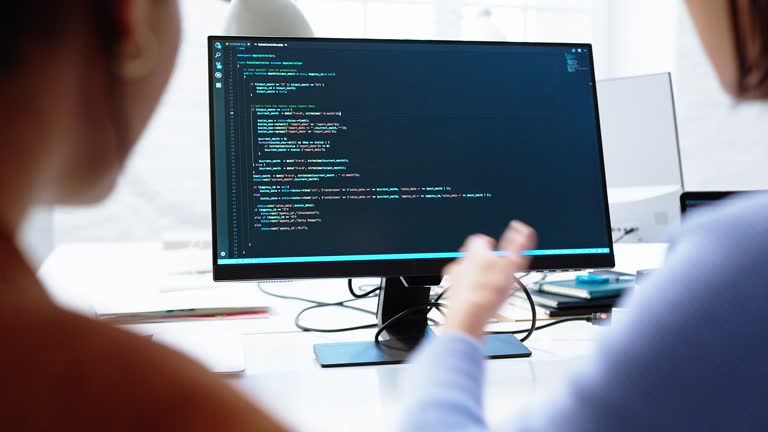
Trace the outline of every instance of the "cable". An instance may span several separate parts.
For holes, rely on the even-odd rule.
[[[376,316],[376,312],[346,304],[370,298],[374,294],[380,291],[382,287],[378,287],[361,294],[355,293],[355,298],[337,302],[323,302],[301,297],[278,294],[266,290],[257,282],[257,288],[266,295],[281,299],[312,303],[312,305],[301,310],[294,319],[294,325],[301,331],[323,333],[335,333],[366,329],[377,328],[377,323],[343,328],[320,329],[306,326],[301,323],[301,317],[306,313],[312,310],[328,307],[340,307]],[[524,343],[532,336],[535,331],[544,329],[564,323],[578,321],[593,321],[593,317],[578,317],[568,318],[545,324],[537,327],[537,316],[535,304],[528,288],[520,279],[528,276],[530,272],[514,278],[514,282],[519,286],[525,295],[531,308],[531,326],[526,330],[519,330],[507,332],[488,332],[488,334],[526,334],[519,340]],[[445,288],[433,301],[406,309],[387,321],[378,328],[374,338],[375,343],[380,343],[380,335],[399,320],[412,313],[427,308],[427,314],[436,309],[445,319],[446,315],[443,310],[449,306],[439,301],[447,294],[449,288]],[[354,291],[351,279],[348,279],[348,286],[350,293]],[[432,325],[439,325],[437,321],[432,318],[426,318]],[[545,274],[542,280],[549,274]]]
[[[394,322],[402,318],[407,315],[424,308],[425,307],[430,307],[437,308],[438,311],[447,306],[443,304],[435,303],[432,302],[427,304],[410,308],[397,315],[385,323],[377,332],[375,336],[375,342],[380,343],[380,335]],[[551,322],[534,328],[534,331],[543,330],[558,325],[571,322],[593,322],[602,320],[605,318],[596,317],[594,313],[593,315],[587,316],[566,318]],[[532,332],[529,328],[524,330],[508,331],[495,331],[487,332],[485,333],[491,335],[496,334],[510,334],[514,335]]]
[[[257,288],[263,293],[269,296],[281,299],[300,301],[313,304],[314,306],[306,309],[312,309],[318,307],[342,307],[365,313],[372,315],[376,315],[376,312],[365,309],[347,305],[347,303],[364,299],[368,297],[362,297],[336,302],[326,302],[318,301],[301,297],[283,295],[274,293],[266,290],[262,287],[260,283],[257,283]]]
[[[427,308],[429,314],[433,309],[437,309],[445,317],[442,308],[447,308],[447,305],[438,302],[447,292],[449,288],[447,288],[436,297],[435,301],[429,302],[422,305],[411,307],[396,315],[381,326],[377,331],[374,337],[374,342],[378,344],[380,341],[379,339],[382,333],[395,322],[412,313]],[[535,304],[531,295],[525,284],[518,277],[513,276],[514,281],[523,291],[529,303],[531,310],[531,324],[528,330],[519,331],[513,334],[527,333],[519,340],[523,342],[527,341],[537,329],[536,325],[537,321],[537,314]],[[541,327],[541,329],[555,325],[555,323],[550,323]],[[524,277],[530,274],[530,272],[520,276]]]
[[[396,315],[381,326],[377,331],[374,337],[375,343],[380,343],[379,339],[381,334],[396,321],[408,315],[425,308],[428,308],[428,312],[436,308],[443,315],[442,308],[447,308],[447,305],[439,302],[449,289],[447,288],[436,297],[435,301],[426,303],[422,305],[411,307]],[[537,316],[535,304],[527,287],[522,283],[518,277],[513,276],[515,282],[523,291],[528,299],[531,310],[531,327],[526,331],[519,331],[526,334],[520,341],[522,342],[528,340],[536,330],[536,324]],[[523,278],[531,272],[522,275]],[[546,325],[550,327],[553,323]],[[546,328],[544,325],[542,328]]]
[[[628,236],[634,233],[639,231],[639,228],[633,227],[634,228],[629,228],[624,230],[624,231],[617,239],[613,240],[613,244],[618,243],[625,239]]]
[[[520,287],[524,293],[529,303],[531,310],[531,324],[524,337],[519,340],[523,342],[527,341],[533,334],[537,330],[536,326],[537,316],[536,307],[530,292],[525,284],[520,281],[520,279],[513,275],[514,280]],[[522,334],[525,331],[521,331]]]
[[[434,303],[439,303],[442,298],[446,295],[449,290],[449,288],[444,288],[442,292],[436,296],[437,297],[433,300],[430,301]],[[527,272],[516,278],[518,279],[517,283],[521,284],[522,287],[522,282],[520,282],[520,279],[522,279],[530,275],[533,272]],[[428,313],[432,311],[435,307],[430,307],[428,311]],[[442,313],[443,315],[442,311],[438,310]]]
[[[389,328],[395,322],[403,318],[408,315],[421,310],[425,308],[437,308],[437,310],[447,307],[446,305],[441,303],[435,302],[429,302],[424,304],[412,307],[409,308],[399,313],[392,318],[385,322],[377,331],[374,337],[374,342],[377,344],[381,343],[380,338],[381,334]]]
[[[535,285],[540,284],[545,281],[551,276],[553,272],[543,272],[541,278],[532,284],[530,285]]]
[[[353,279],[349,278],[348,281],[348,289],[351,295],[355,298],[365,298],[374,294],[381,291],[381,284],[377,285],[364,285],[357,288],[372,287],[376,287],[368,291],[361,294],[358,294],[353,287]]]
[[[448,288],[445,288],[441,293],[436,296],[434,300],[430,301],[433,303],[439,303],[441,299],[445,296],[448,291]],[[436,307],[430,306],[428,309],[427,313],[429,314]],[[436,309],[442,314],[444,318],[447,318],[440,308]]]
[[[585,316],[583,317],[574,317],[562,319],[539,326],[535,328],[535,331],[543,330],[551,327],[565,323],[572,322],[578,322],[582,321],[591,322],[595,319],[591,316]],[[497,331],[487,332],[487,334],[513,334],[513,335],[525,333],[531,330],[517,330],[515,331]]]
[[[371,324],[342,328],[323,329],[310,327],[301,324],[301,317],[306,313],[312,310],[328,307],[339,307],[348,309],[375,316],[376,312],[346,304],[348,303],[365,299],[370,298],[371,295],[380,290],[380,286],[363,294],[358,294],[358,296],[352,299],[336,302],[323,302],[305,298],[274,293],[264,289],[261,285],[261,283],[257,283],[257,288],[266,295],[276,298],[287,300],[299,301],[312,304],[312,306],[307,307],[298,312],[294,320],[294,325],[300,330],[308,332],[329,333],[337,333],[365,329],[376,328],[378,324]],[[438,326],[439,322],[432,318],[428,318],[429,323]],[[348,279],[348,288],[352,291],[352,280]],[[445,317],[441,309],[437,310]]]
[[[311,310],[328,307],[339,307],[348,309],[375,316],[375,312],[346,304],[348,303],[365,299],[369,297],[356,298],[337,302],[323,302],[301,297],[291,296],[274,293],[266,290],[261,285],[261,283],[257,283],[257,288],[266,295],[276,298],[287,300],[299,301],[312,304],[313,305],[303,309],[298,313],[294,319],[294,325],[299,329],[303,331],[310,331],[322,333],[333,333],[357,330],[362,329],[374,328],[378,325],[374,324],[344,328],[332,329],[321,329],[309,327],[301,324],[300,319],[305,313]]]
[[[343,307],[367,313],[376,314],[367,310],[350,306],[345,304],[346,302],[360,300],[359,298],[342,302],[326,304],[321,304],[308,307],[300,311],[296,316],[294,320],[294,325],[299,329],[306,332],[329,333],[338,333],[358,330],[375,328],[377,327],[377,323],[363,325],[343,328],[322,329],[305,326],[299,322],[303,314],[311,310],[322,308],[335,306],[339,307]]]

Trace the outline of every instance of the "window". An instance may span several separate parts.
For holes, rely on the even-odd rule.
[[[304,12],[319,36],[396,38],[483,39],[558,41],[570,40],[584,42],[591,41],[592,15],[592,0],[501,0],[493,1],[471,0],[294,0]]]

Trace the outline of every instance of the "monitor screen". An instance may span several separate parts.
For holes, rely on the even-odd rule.
[[[448,261],[461,255],[456,250],[470,233],[499,236],[510,220],[519,219],[535,227],[539,234],[538,249],[524,252],[534,257],[534,269],[563,269],[613,267],[613,258],[591,45],[326,39],[240,38],[209,37],[214,273],[217,280],[412,275],[436,275]]]

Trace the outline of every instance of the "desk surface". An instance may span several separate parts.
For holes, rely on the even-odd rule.
[[[229,321],[174,323],[131,326],[131,330],[144,334],[173,331],[209,334],[219,332],[241,335],[245,349],[247,369],[244,375],[232,379],[232,383],[249,397],[263,404],[287,424],[301,431],[394,430],[399,413],[400,381],[406,366],[385,366],[321,370],[314,360],[312,347],[315,343],[372,339],[373,331],[326,335],[297,332],[292,318],[305,304],[266,297],[249,283],[212,283],[210,274],[203,274],[210,262],[208,252],[198,250],[164,251],[160,244],[143,244],[71,244],[58,247],[41,268],[40,275],[53,297],[65,307],[84,313],[174,309],[192,307],[271,305],[274,313],[272,318]],[[486,394],[486,411],[491,424],[510,417],[536,399],[545,399],[561,388],[568,373],[589,358],[600,335],[608,330],[584,323],[567,323],[535,334],[527,343],[533,354],[532,358],[489,361]],[[327,301],[347,298],[346,281],[328,280],[264,285],[272,291]],[[628,271],[657,267],[664,257],[665,245],[617,245],[617,270]],[[318,326],[357,325],[371,322],[373,317],[351,312],[320,312],[307,315],[307,323]],[[362,305],[375,310],[375,300],[365,300]]]

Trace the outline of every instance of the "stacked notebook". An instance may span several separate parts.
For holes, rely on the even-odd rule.
[[[581,316],[595,313],[610,312],[624,293],[634,287],[635,282],[631,275],[624,275],[608,282],[597,283],[593,281],[586,282],[581,280],[547,281],[533,285],[531,294],[535,303],[550,317]]]

